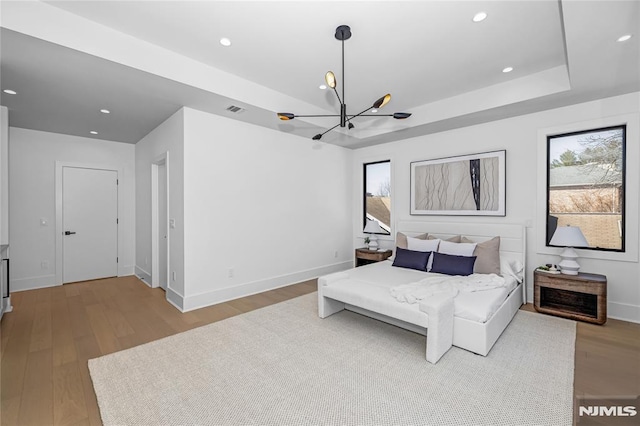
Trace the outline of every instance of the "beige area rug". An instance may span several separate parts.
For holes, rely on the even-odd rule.
[[[469,425],[571,425],[572,407],[575,322],[528,312],[519,312],[486,358],[454,347],[435,366],[425,361],[425,337],[348,311],[341,312],[323,320],[317,317],[317,292],[157,341],[88,361],[103,421],[107,425]]]

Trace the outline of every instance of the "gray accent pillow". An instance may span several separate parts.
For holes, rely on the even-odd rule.
[[[500,236],[495,237],[482,243],[477,243],[473,255],[477,257],[474,267],[474,273],[489,274],[500,274]],[[474,241],[462,236],[461,243],[474,243]]]

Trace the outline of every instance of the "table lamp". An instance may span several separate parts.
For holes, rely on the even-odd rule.
[[[376,251],[378,250],[377,234],[384,233],[384,231],[376,220],[368,220],[363,232],[370,234],[370,241],[368,247],[369,250]]]
[[[589,244],[581,231],[579,227],[566,225],[568,226],[557,227],[549,243],[550,245],[555,246],[565,247],[560,256],[562,261],[558,264],[563,274],[573,275],[577,275],[579,270],[580,266],[576,260],[579,257],[573,247],[588,247]]]

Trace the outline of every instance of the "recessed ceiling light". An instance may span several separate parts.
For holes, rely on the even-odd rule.
[[[378,110],[374,108],[374,109],[371,110],[372,113],[377,113],[378,111]]]
[[[99,134],[98,133],[97,131],[90,131],[90,134],[95,135]]]
[[[504,73],[508,73],[512,71],[513,71],[513,67],[507,67],[503,69],[502,72]]]
[[[9,94],[13,95],[17,94],[17,92],[13,90],[8,89],[4,89],[6,90],[3,90],[3,92]]]
[[[622,36],[617,39],[618,42],[623,42],[629,40],[632,36],[631,34],[627,34]]]
[[[228,38],[224,37],[220,39],[220,44],[226,47],[230,46],[231,44],[231,40]]]
[[[326,88],[328,87],[324,84],[321,84],[319,87],[319,89],[324,90],[328,89]]]
[[[487,14],[486,12],[477,12],[479,13],[475,14],[472,20],[477,23],[478,22],[480,22],[486,19],[488,15]]]
[[[109,114],[110,112],[110,110],[105,109],[101,109],[100,112],[104,114]]]

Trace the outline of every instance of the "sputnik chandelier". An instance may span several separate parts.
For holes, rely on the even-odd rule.
[[[337,26],[335,34],[335,38],[341,42],[342,50],[342,99],[336,90],[337,84],[337,80],[335,75],[332,71],[328,71],[325,76],[325,80],[328,87],[334,91],[340,104],[340,114],[324,115],[299,115],[291,113],[276,113],[280,119],[285,121],[300,117],[340,117],[340,122],[322,133],[317,134],[311,139],[316,140],[320,140],[323,135],[339,126],[343,128],[348,126],[348,130],[355,127],[351,120],[360,116],[372,116],[379,117],[383,116],[392,117],[396,119],[405,119],[411,116],[411,113],[399,112],[391,114],[365,114],[368,112],[374,112],[383,107],[390,101],[391,95],[387,94],[377,100],[369,107],[357,114],[353,115],[349,115],[346,108],[344,91],[345,87],[344,81],[344,41],[349,39],[352,34],[349,26],[345,25]]]

